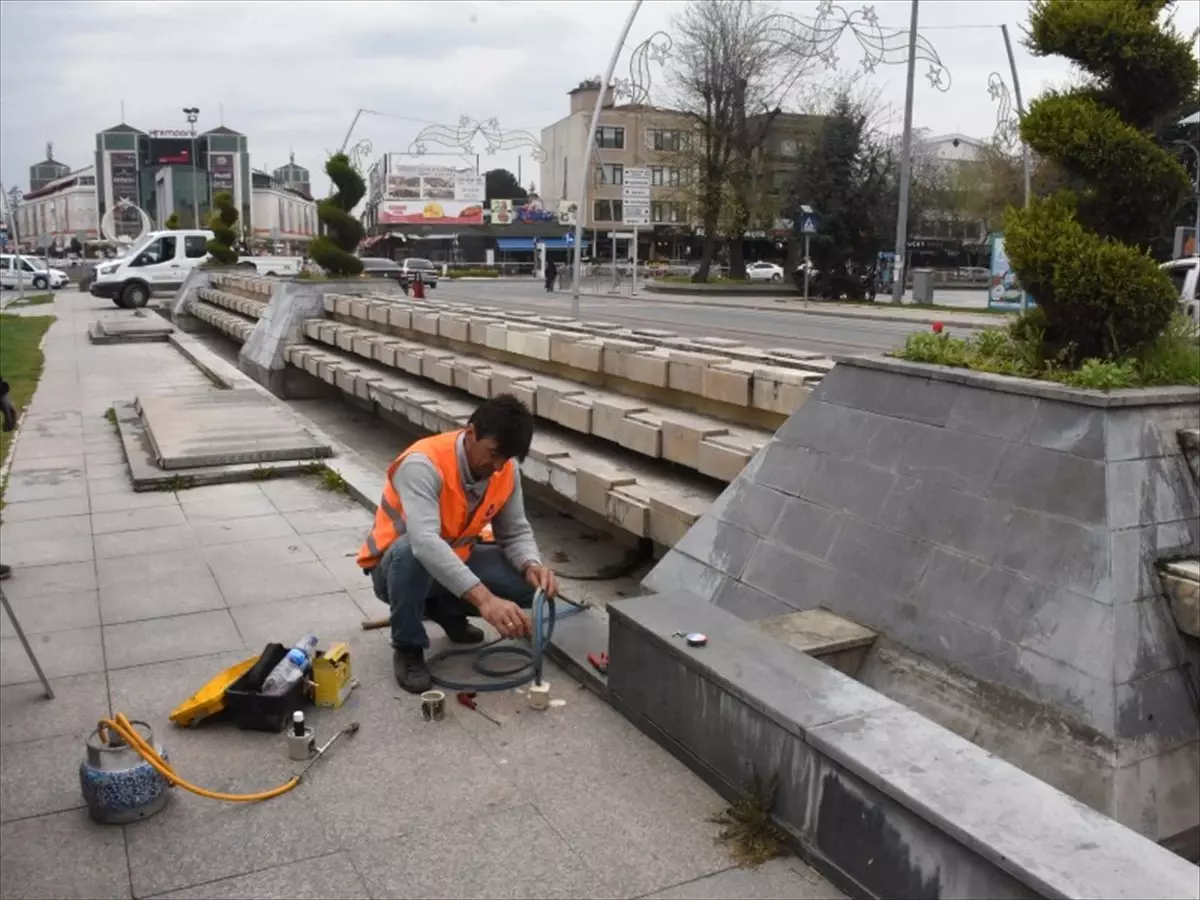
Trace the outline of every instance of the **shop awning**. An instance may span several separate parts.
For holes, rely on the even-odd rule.
[[[535,239],[531,237],[503,237],[497,238],[497,250],[501,252],[533,252],[535,240],[540,240],[547,249],[571,249],[574,245],[573,240],[569,243],[565,237]],[[588,242],[585,238],[581,244],[585,250],[588,246]]]

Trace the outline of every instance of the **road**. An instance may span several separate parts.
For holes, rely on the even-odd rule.
[[[799,312],[694,305],[656,299],[652,295],[628,296],[582,296],[580,302],[582,319],[608,321],[626,326],[665,329],[687,337],[715,336],[733,338],[755,347],[801,349],[824,354],[877,353],[899,347],[910,332],[927,330],[928,324],[843,318]],[[525,310],[545,314],[571,315],[571,296],[568,291],[547,295],[537,282],[507,281],[440,282],[429,298]]]

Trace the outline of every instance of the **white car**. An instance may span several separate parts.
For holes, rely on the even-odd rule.
[[[747,278],[751,281],[768,281],[779,282],[783,280],[784,276],[784,271],[782,267],[776,264],[763,261],[759,261],[751,264],[747,266]]]
[[[47,270],[45,260],[34,257],[3,254],[0,258],[0,285],[7,289],[15,289],[22,284],[29,288],[40,290],[61,288],[70,283],[69,276],[63,270],[52,268]]]
[[[1200,325],[1200,256],[1175,260],[1162,264],[1160,268],[1169,274],[1179,292],[1179,300],[1184,313],[1198,325]]]

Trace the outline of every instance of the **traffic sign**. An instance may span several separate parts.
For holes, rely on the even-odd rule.
[[[802,234],[811,235],[819,233],[819,217],[814,213],[804,213],[801,218],[801,227],[800,229]]]
[[[569,247],[574,245],[574,233],[571,231],[567,231],[564,237],[565,244]]]
[[[650,212],[651,176],[649,168],[645,167],[624,168],[622,193],[623,209],[623,224],[634,227],[650,225]]]

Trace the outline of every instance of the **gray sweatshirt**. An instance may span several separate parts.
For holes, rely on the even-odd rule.
[[[401,500],[406,520],[407,532],[414,555],[433,578],[456,597],[461,597],[480,583],[480,579],[457,556],[441,535],[440,495],[442,487],[442,476],[431,460],[422,454],[414,453],[407,456],[393,475],[393,484]],[[530,562],[541,562],[534,534],[525,512],[521,478],[518,470],[512,494],[491,522],[496,542],[518,573]],[[485,495],[490,478],[474,480],[466,459],[463,436],[459,435],[456,447],[463,488],[467,496],[469,515],[473,514]]]

